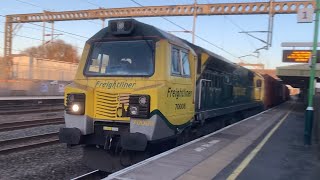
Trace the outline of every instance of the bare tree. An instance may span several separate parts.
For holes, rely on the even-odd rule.
[[[54,60],[70,62],[79,62],[79,58],[77,50],[73,45],[65,43],[63,40],[57,40],[47,44],[38,46],[36,47],[31,47],[25,50],[24,53],[34,57],[51,59]]]

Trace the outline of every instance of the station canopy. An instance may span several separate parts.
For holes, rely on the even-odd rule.
[[[277,76],[286,84],[288,84],[292,86],[292,87],[299,88],[307,89],[309,85],[310,69],[310,68],[309,64],[294,64],[296,65],[291,65],[287,66],[277,67],[276,72]],[[315,77],[318,82],[320,81],[320,64],[317,64],[316,66],[316,70]]]

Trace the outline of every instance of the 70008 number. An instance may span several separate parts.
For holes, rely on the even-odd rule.
[[[175,104],[175,109],[177,110],[182,109],[186,109],[186,104],[184,103],[180,104]]]

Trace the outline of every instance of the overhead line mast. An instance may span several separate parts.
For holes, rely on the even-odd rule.
[[[194,11],[193,17],[193,21],[192,36],[192,43],[195,44],[195,30],[196,26],[197,12],[198,9],[197,4],[197,0],[194,0],[194,9],[193,13]]]
[[[65,21],[84,20],[101,19],[122,18],[145,17],[172,16],[194,16],[196,13],[196,16],[219,15],[239,15],[270,14],[271,11],[273,15],[278,14],[295,14],[299,8],[312,6],[315,7],[315,1],[284,1],[280,2],[272,2],[272,11],[269,10],[270,2],[259,2],[237,3],[202,4],[197,4],[195,9],[195,4],[187,5],[161,6],[147,6],[141,7],[119,8],[94,9],[88,10],[66,11],[58,12],[46,11],[42,13],[21,14],[7,15],[6,18],[5,28],[4,55],[7,58],[11,56],[12,40],[12,35],[13,31],[12,24],[17,23],[44,22]]]

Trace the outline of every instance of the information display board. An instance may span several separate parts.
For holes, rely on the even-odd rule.
[[[302,63],[308,63],[312,55],[312,51],[310,50],[283,50],[283,57],[282,62]],[[319,63],[320,55],[320,51],[317,51],[317,63]]]

